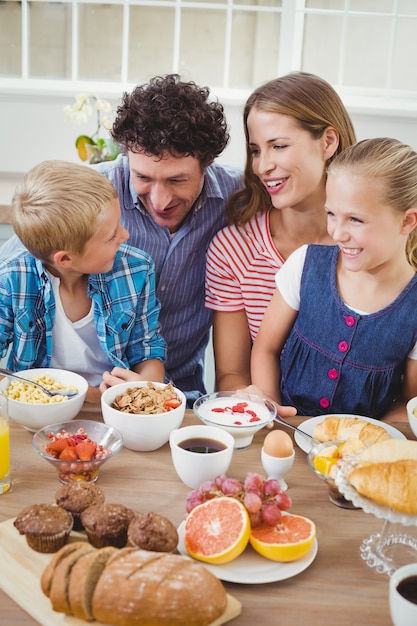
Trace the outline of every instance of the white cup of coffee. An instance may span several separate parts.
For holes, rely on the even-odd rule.
[[[394,626],[417,626],[417,563],[411,563],[398,568],[391,576],[389,584],[389,602],[391,618]]]
[[[170,434],[169,440],[173,465],[180,479],[191,489],[196,489],[205,481],[213,480],[216,476],[227,473],[232,459],[234,446],[234,437],[229,433],[219,428],[206,425],[192,425],[173,430]]]

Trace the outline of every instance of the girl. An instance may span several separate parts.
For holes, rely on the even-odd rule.
[[[227,208],[230,225],[216,235],[209,247],[206,270],[206,306],[214,310],[213,327],[213,340],[216,374],[216,389],[221,390],[235,390],[250,384],[250,352],[263,316],[275,289],[275,275],[291,252],[304,243],[333,243],[326,230],[326,218],[324,212],[326,169],[333,157],[356,141],[352,123],[338,95],[331,85],[319,77],[308,73],[295,72],[268,82],[254,91],[245,105],[244,120],[247,154],[243,189],[231,197]]]
[[[275,401],[294,406],[300,414],[313,416],[329,413],[351,413],[378,418],[385,416],[399,398],[405,401],[417,394],[417,276],[417,154],[408,146],[394,139],[378,138],[359,142],[336,157],[328,169],[326,207],[328,232],[337,246],[306,245],[294,252],[276,276],[277,289],[267,310],[253,348],[251,364],[252,382]]]

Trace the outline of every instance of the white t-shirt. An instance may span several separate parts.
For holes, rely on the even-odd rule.
[[[283,298],[288,305],[295,310],[298,311],[300,307],[300,291],[302,274],[304,266],[307,249],[307,245],[303,245],[294,251],[288,258],[284,265],[276,275],[275,280],[277,286]],[[407,357],[417,361],[417,342]],[[344,303],[348,308],[360,315],[364,316],[369,313],[350,307]]]
[[[110,371],[113,367],[99,342],[94,325],[94,313],[93,302],[88,314],[83,318],[75,322],[70,321],[66,315],[62,305],[59,290],[60,279],[50,274],[56,306],[55,318],[52,333],[52,350],[51,367],[70,370],[82,375],[91,386],[98,387],[102,380],[102,372]]]

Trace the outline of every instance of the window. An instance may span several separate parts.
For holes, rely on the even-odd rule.
[[[177,72],[185,78],[229,94],[236,90],[250,91],[262,82],[295,69],[300,69],[319,74],[345,93],[406,99],[414,104],[417,94],[417,75],[413,61],[417,56],[417,0],[210,0],[62,0],[58,2],[39,0],[0,0],[0,86],[60,89],[64,86],[76,90],[82,83],[96,91],[94,84],[105,85],[114,92],[147,80],[153,75]]]

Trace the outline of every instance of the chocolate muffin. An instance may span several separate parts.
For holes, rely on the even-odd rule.
[[[176,528],[169,519],[157,513],[150,512],[136,515],[131,521],[128,528],[128,538],[127,545],[146,550],[158,552],[172,552],[176,549],[178,542],[178,534]]]
[[[82,481],[74,481],[74,482],[63,484],[58,490],[55,495],[55,501],[57,505],[71,513],[74,519],[74,523],[73,530],[82,530],[83,526],[80,518],[82,511],[91,506],[98,504],[103,504],[105,500],[104,494],[101,488],[94,483]]]
[[[57,551],[66,544],[71,531],[73,527],[73,518],[71,514],[60,507],[56,505],[44,504],[34,504],[26,507],[21,511],[14,521],[14,525],[21,535],[25,535],[26,541],[29,547],[38,552],[47,553],[52,553]]]
[[[135,515],[135,512],[121,504],[104,503],[91,506],[85,509],[81,514],[81,522],[86,532],[88,540],[94,547],[99,548],[107,546],[113,546],[119,548],[124,547],[127,542],[127,532],[129,524]]]

